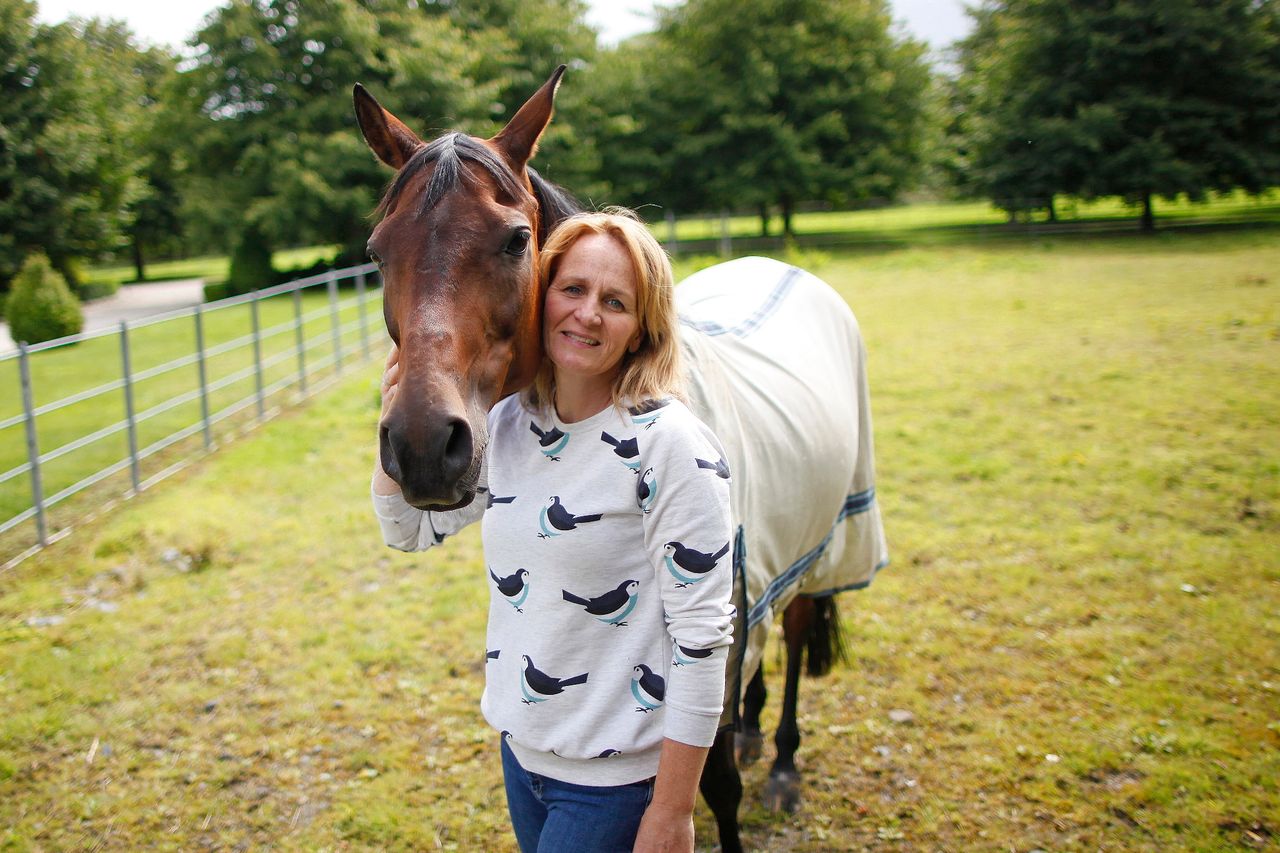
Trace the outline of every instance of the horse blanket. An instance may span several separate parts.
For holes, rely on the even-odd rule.
[[[751,257],[720,264],[692,275],[675,289],[692,410],[714,430],[725,448],[731,476],[731,501],[737,533],[734,551],[737,661],[730,660],[723,725],[737,725],[742,690],[758,668],[773,619],[796,595],[819,596],[865,587],[889,560],[874,484],[873,441],[864,349],[858,325],[847,304],[828,285],[807,272],[772,259]]]

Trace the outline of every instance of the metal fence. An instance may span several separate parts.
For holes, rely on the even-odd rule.
[[[255,426],[278,412],[281,404],[308,396],[339,377],[345,365],[366,360],[372,355],[371,335],[382,336],[381,323],[368,317],[382,300],[372,264],[331,271],[266,289],[97,331],[27,346],[0,357],[0,385],[19,391],[0,402],[0,469],[0,558],[10,557],[0,570],[7,569],[69,532],[70,524],[53,531],[49,511],[66,500],[96,487],[103,501],[136,494],[170,475],[238,429]],[[354,294],[340,293],[342,284],[353,286]],[[188,438],[193,447],[174,447]]]

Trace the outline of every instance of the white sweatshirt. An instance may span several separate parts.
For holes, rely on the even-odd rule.
[[[729,475],[721,445],[708,428],[677,400],[652,403],[622,413],[613,405],[587,419],[567,425],[550,413],[531,412],[517,395],[502,400],[489,416],[490,441],[486,454],[486,488],[468,508],[448,513],[423,513],[397,497],[373,496],[386,544],[405,550],[425,550],[483,515],[482,534],[491,597],[487,638],[486,685],[481,705],[486,720],[504,736],[525,770],[576,784],[601,786],[633,783],[656,775],[663,737],[699,747],[712,744],[722,711],[726,660],[732,637],[733,534],[729,506]]]

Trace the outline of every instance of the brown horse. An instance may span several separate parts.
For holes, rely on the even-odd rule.
[[[735,654],[726,693],[726,713],[701,781],[701,791],[714,813],[725,853],[741,850],[737,814],[742,788],[734,752],[734,728],[744,729],[743,761],[760,755],[759,713],[765,699],[761,652],[774,612],[782,609],[788,654],[786,689],[766,798],[772,808],[794,809],[799,799],[797,697],[801,665],[807,653],[810,674],[824,673],[840,650],[834,592],[863,586],[884,562],[883,535],[870,484],[870,431],[860,337],[847,304],[811,275],[757,258],[753,264],[736,262],[699,274],[711,287],[685,284],[676,292],[711,295],[729,279],[736,291],[749,291],[757,270],[775,278],[761,284],[762,306],[736,326],[686,319],[681,341],[691,372],[691,405],[724,442],[733,476],[735,511],[775,521],[740,526],[735,549]],[[369,252],[383,273],[386,328],[399,348],[399,393],[380,425],[380,462],[412,505],[433,511],[462,507],[474,500],[487,439],[486,412],[502,398],[529,385],[541,358],[541,294],[535,274],[538,250],[555,224],[577,210],[574,201],[527,165],[551,116],[562,65],[497,135],[487,141],[455,132],[425,143],[357,84],[354,95],[357,118],[366,141],[380,160],[399,171],[380,204],[382,216],[369,241]],[[798,507],[785,516],[763,505],[762,486],[749,491],[739,471],[763,472],[780,457],[789,465],[839,473],[834,481],[811,470],[770,483],[768,498]],[[733,391],[739,351],[787,384],[764,397],[750,376],[747,390]],[[752,336],[767,338],[789,309],[805,324],[797,346],[787,334],[753,351]],[[843,365],[834,382],[809,375],[817,364]],[[772,432],[749,417],[768,410],[782,413]],[[823,574],[824,566],[856,562],[857,576]],[[835,335],[836,345],[814,350],[825,327]],[[791,451],[777,449],[792,444],[798,431],[809,436]]]

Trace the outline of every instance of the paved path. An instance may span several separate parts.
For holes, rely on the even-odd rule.
[[[195,305],[203,302],[203,282],[200,278],[143,284],[125,285],[111,296],[96,300],[84,305],[85,331],[118,326],[121,320],[135,320]],[[7,324],[0,322],[0,355],[16,349],[16,345],[11,336]]]

